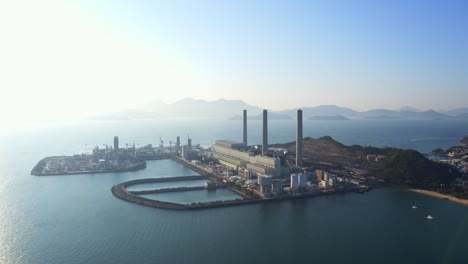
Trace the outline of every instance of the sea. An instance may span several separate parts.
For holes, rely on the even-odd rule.
[[[38,177],[30,175],[30,171],[39,160],[47,156],[66,155],[88,152],[95,146],[104,147],[112,144],[114,136],[119,136],[121,146],[130,145],[143,146],[147,144],[159,145],[160,137],[167,146],[179,136],[184,144],[189,136],[195,144],[208,147],[217,139],[241,140],[242,134],[241,120],[177,119],[157,119],[98,121],[89,120],[64,123],[45,122],[0,135],[0,263],[48,263],[292,263],[468,263],[468,207],[463,205],[391,187],[375,189],[364,194],[352,193],[278,202],[193,211],[170,211],[146,207],[119,200],[112,195],[111,188],[115,184],[134,179],[198,175],[192,171],[170,160],[149,161],[146,169],[135,172]],[[417,150],[428,155],[434,148],[447,148],[457,144],[462,137],[468,134],[468,121],[440,120],[374,120],[314,121],[304,120],[304,137],[330,136],[342,143],[381,147],[387,146]],[[235,195],[225,190],[182,193],[158,194],[158,199],[187,203],[199,201],[236,199]],[[295,141],[295,122],[291,120],[276,121],[270,120],[268,143],[282,143]],[[248,144],[259,144],[261,140],[261,121],[248,121]],[[186,186],[196,186],[203,182],[189,181]],[[138,190],[155,186],[132,186]],[[410,208],[416,200],[419,209]],[[426,219],[428,213],[435,218],[431,221]]]

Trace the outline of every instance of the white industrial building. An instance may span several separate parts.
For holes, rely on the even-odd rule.
[[[299,184],[299,179],[298,175],[294,173],[295,174],[291,174],[290,179],[290,189],[293,190],[297,189]]]
[[[271,193],[272,186],[273,182],[272,176],[266,175],[258,175],[258,182],[257,182],[260,187],[260,192],[263,194],[267,194]]]
[[[258,155],[254,155],[253,153],[227,147],[227,142],[223,141],[225,144],[216,144],[212,146],[213,152],[213,156],[218,159],[220,163],[231,168],[236,169],[240,167],[245,168],[251,171],[255,172],[259,174],[266,174],[275,176],[279,176],[281,172],[280,168],[281,164],[279,158],[276,158]]]
[[[222,140],[217,140],[215,141],[215,145],[217,145],[223,147],[232,149],[236,149],[245,148],[246,146],[247,145],[241,142],[234,141],[225,139]]]

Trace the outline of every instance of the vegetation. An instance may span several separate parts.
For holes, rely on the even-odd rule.
[[[395,149],[389,152],[384,162],[384,169],[378,172],[387,182],[399,185],[409,186],[415,188],[423,188],[433,190],[435,190],[442,185],[449,184],[458,176],[458,173],[447,165],[435,162],[428,159],[418,152],[414,150],[401,150]]]

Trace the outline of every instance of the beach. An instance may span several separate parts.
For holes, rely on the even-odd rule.
[[[420,189],[409,189],[410,191],[422,194],[427,195],[438,198],[442,199],[446,199],[451,201],[454,202],[468,206],[468,200],[466,199],[462,199],[458,198],[448,195],[443,194],[433,191],[424,190]]]

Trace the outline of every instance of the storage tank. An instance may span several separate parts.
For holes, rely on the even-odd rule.
[[[298,175],[298,186],[301,187],[306,187],[307,181],[307,179],[306,174],[304,174],[302,173]]]
[[[291,174],[290,179],[290,188],[293,189],[297,188],[298,186],[298,175],[296,174]]]
[[[324,179],[323,180],[327,182],[329,181],[329,176],[328,172],[324,172]]]

